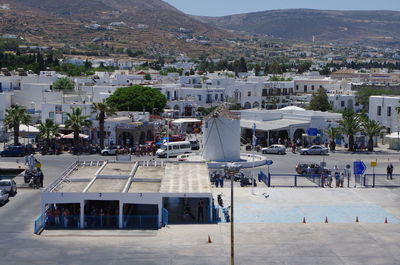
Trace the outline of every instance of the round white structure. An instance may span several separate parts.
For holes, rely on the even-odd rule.
[[[222,107],[221,107],[205,118],[203,125],[203,157],[205,161],[228,162],[233,162],[240,161],[240,120],[233,116],[229,111]]]

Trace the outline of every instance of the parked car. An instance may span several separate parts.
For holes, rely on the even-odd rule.
[[[317,154],[321,155],[328,154],[328,148],[325,147],[320,145],[313,145],[307,148],[303,148],[299,151],[301,155],[308,155]]]
[[[295,169],[298,174],[308,174],[306,173],[315,174],[320,174],[325,169],[323,168],[317,164],[313,163],[308,163],[310,164],[304,163],[299,163],[296,167]]]
[[[283,145],[271,145],[271,146],[264,148],[261,149],[262,154],[279,154],[281,155],[286,154],[286,147]]]
[[[191,150],[198,150],[200,149],[200,145],[198,140],[191,140],[189,141],[191,146]]]
[[[15,181],[12,179],[4,179],[0,180],[0,190],[2,191],[6,191],[9,195],[10,196],[15,196],[17,192],[17,189]]]
[[[7,192],[4,190],[0,190],[0,204],[3,205],[6,203],[9,198],[9,196],[8,192]]]
[[[26,152],[25,147],[21,146],[8,146],[4,151],[0,152],[1,157],[21,157],[25,156]]]
[[[116,155],[118,152],[118,146],[109,146],[111,147],[107,147],[102,150],[101,151],[101,155],[105,156],[110,155]]]

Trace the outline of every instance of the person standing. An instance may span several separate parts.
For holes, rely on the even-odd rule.
[[[392,180],[393,178],[393,172],[394,168],[392,164],[393,163],[390,163],[387,168],[387,179],[390,180],[388,179]]]
[[[198,203],[198,222],[200,222],[200,218],[203,223],[204,221],[204,204],[203,200],[200,200]]]

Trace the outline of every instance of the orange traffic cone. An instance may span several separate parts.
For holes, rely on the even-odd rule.
[[[388,221],[386,216],[385,219],[384,223],[387,224],[388,224]]]
[[[306,221],[305,217],[303,217],[303,218],[303,222],[305,225]]]
[[[208,243],[212,243],[210,235],[208,235]]]
[[[356,218],[355,222],[358,223],[359,221],[358,216],[356,216]]]
[[[325,223],[328,223],[328,218],[326,216],[325,220]]]

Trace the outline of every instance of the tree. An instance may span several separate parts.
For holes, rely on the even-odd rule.
[[[59,79],[53,83],[52,87],[54,90],[63,91],[68,91],[73,90],[75,85],[74,82],[69,79],[65,77]]]
[[[283,73],[281,65],[277,62],[275,62],[271,64],[268,69],[269,70],[268,74],[281,74]]]
[[[153,88],[139,85],[134,85],[134,86],[118,88],[106,101],[109,105],[113,107],[119,111],[143,111],[143,110],[151,112],[155,111],[162,112],[165,107],[167,100],[165,96],[158,90]]]
[[[399,106],[395,108],[396,111],[399,116],[400,112],[400,106]],[[399,99],[399,103],[400,105],[400,101]]]
[[[352,111],[351,110],[347,110],[343,113],[343,117],[341,121],[339,121],[339,131],[344,134],[348,136],[348,145],[349,143],[348,150],[350,151],[354,151],[354,135],[359,132],[360,132],[362,128],[361,125],[360,117]]]
[[[46,119],[44,123],[42,121],[39,125],[38,128],[40,132],[40,137],[45,139],[46,141],[46,145],[48,146],[52,138],[54,138],[58,133],[59,135],[59,126],[51,119]]]
[[[147,72],[144,76],[144,79],[147,80],[151,80],[152,79],[150,74],[148,73]]]
[[[104,135],[105,137],[104,130],[104,126],[105,120],[108,117],[115,115],[116,111],[115,107],[110,106],[106,103],[93,103],[92,108],[92,112],[97,114],[96,118],[99,122],[100,143],[100,148],[103,149],[104,147]]]
[[[387,94],[391,94],[391,92],[387,90],[384,90],[371,87],[360,87],[357,92],[356,95],[356,101],[357,103],[362,105],[363,106],[363,110],[368,112],[369,108],[369,100],[370,96],[374,96]]]
[[[331,110],[331,106],[329,102],[327,94],[324,88],[319,88],[317,92],[318,93],[313,94],[310,102],[309,107],[310,110],[319,111],[326,111]]]
[[[8,127],[13,129],[14,139],[14,145],[18,145],[19,143],[19,133],[20,135],[19,126],[22,124],[28,125],[31,120],[31,116],[27,113],[25,107],[24,107],[20,105],[14,105],[10,107],[12,108],[6,109],[5,119],[4,122]]]
[[[255,75],[258,76],[259,76],[259,74],[261,70],[261,66],[258,64],[257,63],[254,67]]]
[[[86,127],[91,127],[92,123],[89,119],[88,121],[89,116],[86,116],[82,115],[82,109],[80,108],[73,108],[71,113],[67,113],[67,119],[65,123],[66,128],[69,128],[73,130],[74,137],[74,141],[75,153],[78,148],[79,142],[79,134],[82,129]]]
[[[366,115],[365,117],[361,118],[361,124],[362,130],[368,137],[368,151],[371,152],[373,151],[374,145],[373,137],[374,137],[380,134],[381,132],[382,131],[386,129],[386,127],[381,124],[381,123],[374,120],[370,120]]]
[[[299,74],[301,74],[309,70],[312,64],[313,63],[306,61],[308,62],[303,62],[298,65],[297,68]]]
[[[211,107],[207,108],[203,107],[200,107],[196,110],[202,114],[202,116],[206,116],[215,110],[218,107],[214,106],[216,107]]]
[[[339,129],[337,128],[332,127],[330,128],[329,128],[325,130],[325,134],[328,136],[331,141],[332,142],[333,142],[338,138],[339,134]],[[334,144],[333,146],[332,144],[331,151],[335,150]]]

